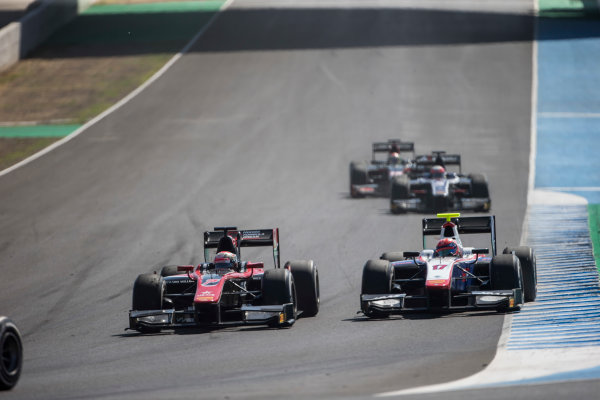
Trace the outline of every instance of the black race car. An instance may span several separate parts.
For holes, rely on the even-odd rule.
[[[350,165],[350,195],[354,198],[359,198],[367,196],[371,196],[388,197],[390,193],[390,183],[393,178],[403,175],[405,167],[411,160],[400,157],[402,153],[410,152],[414,157],[414,143],[410,142],[403,142],[398,139],[391,139],[386,142],[377,142],[372,144],[372,159],[368,162],[352,162]],[[384,152],[386,156],[385,160],[380,160],[375,156]]]

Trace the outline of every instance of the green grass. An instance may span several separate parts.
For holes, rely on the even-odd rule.
[[[0,138],[0,170],[3,170],[19,162],[46,147],[56,141],[59,138],[30,138],[32,139],[12,138],[8,139],[4,138]]]
[[[539,14],[541,17],[562,18],[594,18],[598,16],[598,4],[596,0],[539,0]]]

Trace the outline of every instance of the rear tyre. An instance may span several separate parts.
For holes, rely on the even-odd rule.
[[[393,276],[393,269],[388,260],[368,260],[363,269],[361,294],[386,294],[391,293]],[[390,314],[387,312],[372,310],[362,310],[368,318],[387,318]]]
[[[5,317],[0,317],[0,390],[11,390],[17,383],[21,374],[23,359],[23,349],[21,336],[19,331],[13,321]]]
[[[285,269],[266,270],[262,282],[263,305],[281,305],[289,303],[292,303],[294,308],[292,321],[281,324],[284,326],[291,326],[295,321],[297,317],[297,304],[296,291],[294,283],[294,279],[290,271]],[[271,326],[282,326],[277,322],[269,324]]]
[[[178,271],[178,266],[176,265],[167,265],[169,266],[165,266],[161,269],[160,276],[165,277],[182,274],[182,273]]]
[[[491,290],[511,290],[517,288],[523,288],[521,266],[518,258],[511,254],[501,254],[493,257],[490,266]],[[504,309],[499,309],[499,311],[504,311]]]
[[[165,286],[163,277],[157,274],[149,273],[139,275],[134,284],[132,300],[132,310],[158,310],[163,308],[163,302]],[[140,326],[138,330],[143,333],[155,333],[160,332],[161,328],[154,327]]]
[[[405,257],[403,256],[403,252],[384,252],[380,257],[381,260],[386,260],[392,262],[400,261],[404,261]]]
[[[365,162],[352,162],[350,165],[350,193],[351,197],[356,198],[364,197],[360,194],[352,189],[352,185],[363,185],[368,183],[368,178],[367,167]]]
[[[509,254],[514,253],[518,258],[520,262],[523,280],[524,299],[527,303],[535,300],[537,293],[537,271],[535,254],[532,248],[525,246],[518,246],[516,247],[508,247],[503,250],[503,254]]]
[[[390,208],[392,213],[396,214],[400,214],[407,213],[405,209],[395,206],[393,200],[404,200],[409,198],[410,192],[410,182],[408,177],[403,175],[404,176],[395,177],[392,181],[391,189],[391,193]]]
[[[302,312],[302,316],[311,317],[317,315],[320,305],[320,293],[318,271],[312,260],[306,261],[289,261],[285,264],[285,268],[291,271],[296,289],[298,307]]]

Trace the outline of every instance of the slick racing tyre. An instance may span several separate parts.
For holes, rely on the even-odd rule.
[[[368,260],[363,269],[361,294],[386,294],[391,293],[393,274],[393,269],[388,260]],[[389,317],[389,313],[376,310],[362,310],[368,318],[385,318]]]
[[[160,276],[165,277],[182,274],[182,272],[178,271],[178,266],[176,265],[167,265],[169,266],[165,266],[161,269]]]
[[[0,317],[0,390],[8,390],[13,388],[17,383],[21,374],[23,359],[23,349],[21,336],[19,331],[13,321],[6,317]]]
[[[352,188],[352,185],[363,185],[368,183],[368,176],[366,163],[362,162],[352,162],[350,165],[350,193],[351,197],[356,198],[364,197],[359,193],[355,192]]]
[[[291,326],[295,321],[297,317],[297,298],[293,275],[289,270],[281,268],[280,269],[266,270],[262,282],[263,305],[281,305],[291,303],[294,305],[292,320],[280,325],[278,321],[269,325],[272,326]]]
[[[501,254],[493,257],[490,266],[490,270],[491,290],[511,290],[517,288],[523,288],[523,284],[521,268],[519,260],[515,255],[509,254]],[[504,311],[504,309],[499,309],[499,311]],[[520,307],[514,307],[517,309]]]
[[[404,200],[409,198],[410,194],[410,182],[407,176],[394,177],[391,186],[391,195],[390,204],[391,212],[395,214],[401,214],[406,212],[406,210],[400,207],[394,205],[394,200]]]
[[[471,181],[471,197],[476,198],[490,198],[488,186],[488,183],[484,175],[480,174],[471,174],[468,176]],[[490,210],[491,206],[491,201],[489,201],[487,205],[475,210],[481,212],[486,212]]]
[[[163,308],[163,303],[165,286],[163,277],[157,274],[149,273],[139,275],[134,284],[132,300],[132,309],[137,311],[146,310],[158,310]],[[160,332],[160,328],[154,327],[140,326],[138,330],[143,333],[153,333]]]
[[[298,309],[302,311],[302,316],[311,317],[317,315],[320,305],[320,293],[318,271],[312,260],[306,261],[289,261],[285,264],[285,268],[291,271],[296,289],[297,300],[298,304]]]
[[[535,300],[537,293],[537,280],[536,259],[535,254],[532,248],[525,246],[519,246],[517,247],[508,247],[503,250],[503,254],[509,254],[514,253],[518,258],[520,262],[523,279],[524,299],[527,303]]]
[[[384,252],[380,257],[381,260],[386,260],[392,262],[400,261],[404,261],[406,259],[403,255],[403,252]]]

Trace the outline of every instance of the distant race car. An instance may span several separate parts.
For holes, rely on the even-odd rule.
[[[23,358],[23,348],[21,335],[17,327],[12,320],[4,316],[0,316],[0,353],[1,357],[0,362],[0,390],[7,390],[11,389],[17,384],[22,370]]]
[[[205,263],[195,266],[164,266],[160,273],[148,273],[139,275],[133,286],[133,305],[129,315],[130,328],[145,333],[153,333],[165,328],[188,327],[217,327],[227,325],[252,324],[263,324],[275,327],[292,326],[299,316],[306,317],[314,316],[319,312],[320,299],[318,272],[313,261],[288,261],[282,269],[280,264],[279,229],[239,230],[235,227],[221,227],[204,233],[204,243]],[[242,247],[272,246],[275,269],[265,270],[263,262],[239,261]],[[215,261],[210,261],[210,254],[216,248]]]
[[[392,213],[399,214],[409,211],[428,212],[444,212],[450,210],[466,210],[486,212],[492,208],[487,179],[481,174],[472,174],[466,175],[462,174],[461,156],[457,154],[446,154],[442,151],[436,151],[429,155],[417,156],[414,161],[405,166],[404,174],[392,178],[391,187],[390,208]],[[458,172],[451,172],[447,170],[448,166],[458,166]]]
[[[352,162],[350,165],[350,195],[354,198],[359,198],[367,196],[373,196],[388,197],[390,194],[390,185],[391,179],[404,173],[404,168],[410,160],[400,157],[401,153],[410,152],[414,155],[414,143],[410,142],[403,142],[399,139],[391,139],[386,142],[377,142],[372,144],[372,160],[369,162]],[[380,153],[386,153],[386,160],[377,160],[376,155]]]
[[[496,255],[495,216],[461,217],[459,213],[438,214],[438,218],[425,218],[422,223],[423,247],[426,247],[426,236],[439,234],[439,240],[435,249],[427,249],[417,252],[394,252],[384,253],[379,260],[370,260],[364,265],[360,298],[361,310],[367,316],[373,318],[385,318],[392,314],[400,314],[407,311],[485,309],[494,309],[498,311],[517,311],[524,302],[535,300],[537,280],[535,254],[530,247],[506,247],[501,255]],[[463,247],[459,234],[487,234],[491,236],[491,256],[486,256],[490,249],[484,248]]]

